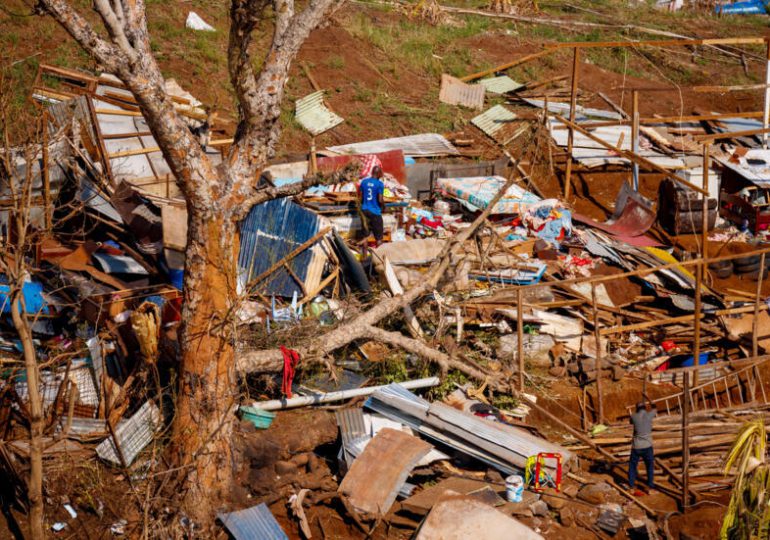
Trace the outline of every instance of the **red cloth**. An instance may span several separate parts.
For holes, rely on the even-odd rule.
[[[279,346],[284,359],[284,364],[282,384],[282,393],[288,398],[292,398],[292,385],[295,374],[295,370],[300,358],[299,353],[295,350],[289,349],[283,346]]]
[[[375,166],[379,166],[382,170],[382,164],[379,158],[376,155],[371,154],[367,155],[360,156],[362,166],[360,174],[360,179],[364,179],[370,177]]]

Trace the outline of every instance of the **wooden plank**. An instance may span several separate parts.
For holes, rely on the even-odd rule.
[[[655,46],[659,47],[682,46],[725,45],[754,44],[762,44],[766,43],[766,38],[762,37],[736,37],[734,38],[687,39],[653,40],[629,41],[580,42],[567,42],[550,44],[545,47],[550,50],[554,49],[573,48],[605,48],[609,47],[620,48],[630,48],[644,46]]]
[[[629,161],[636,162],[648,168],[688,187],[699,193],[705,193],[702,188],[686,181],[672,172],[635,153],[624,150],[605,141],[572,121],[568,120],[557,114],[551,115],[564,124],[606,148],[616,153],[621,157],[628,159]],[[571,161],[571,154],[568,157],[568,166]],[[565,194],[567,189],[565,184]],[[709,195],[706,190],[705,194]]]
[[[404,290],[400,283],[390,262],[386,256],[383,260],[385,277],[389,287],[394,296],[403,296]],[[406,305],[402,310],[406,319],[408,328],[413,337],[418,338],[423,337],[423,331],[410,305]]]
[[[505,71],[513,67],[553,53],[552,50],[547,49],[542,51],[524,56],[510,62],[499,65],[489,69],[464,76],[460,80],[464,82],[467,82],[500,72]]]

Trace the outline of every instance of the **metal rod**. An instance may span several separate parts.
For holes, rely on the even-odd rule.
[[[572,155],[574,140],[574,127],[576,112],[579,69],[579,60],[580,56],[578,48],[575,48],[573,54],[573,61],[571,87],[570,112],[569,119],[571,124],[568,135],[567,156],[567,161],[565,175],[564,198],[567,203],[569,202],[570,191],[571,187]]]
[[[698,385],[698,375],[697,368],[700,364],[700,352],[701,342],[700,338],[701,328],[701,316],[694,316],[694,343],[693,347],[694,361],[694,365],[696,369],[694,377],[694,384]],[[694,314],[701,314],[701,309],[702,281],[704,268],[703,264],[703,260],[701,260],[701,264],[696,265],[696,277],[694,307]]]
[[[264,410],[271,411],[324,403],[343,400],[350,398],[370,395],[377,391],[386,387],[386,385],[361,388],[318,394],[307,396],[299,396],[287,399],[272,400],[260,402],[254,402],[252,406]],[[410,381],[406,381],[398,384],[406,389],[416,389],[436,386],[441,383],[439,377],[429,377]]]

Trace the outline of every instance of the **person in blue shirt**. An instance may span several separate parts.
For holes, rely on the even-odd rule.
[[[384,230],[382,214],[385,208],[384,197],[384,184],[381,179],[384,174],[380,166],[374,166],[371,176],[361,181],[358,188],[361,211],[364,217],[364,232],[367,238],[371,232],[375,238],[376,246],[382,245]]]

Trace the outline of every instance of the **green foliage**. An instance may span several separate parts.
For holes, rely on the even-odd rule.
[[[336,55],[329,58],[326,63],[329,68],[334,69],[340,70],[344,69],[345,65],[345,61],[343,57]]]
[[[754,538],[768,538],[770,530],[770,470],[766,461],[766,441],[767,437],[763,418],[759,418],[743,425],[726,458],[724,469],[725,474],[735,471],[735,481],[729,505],[724,517],[719,538],[726,540],[740,540]]]

